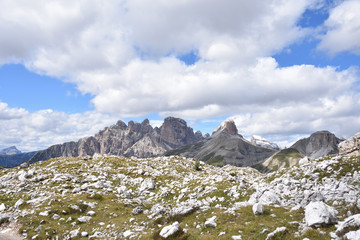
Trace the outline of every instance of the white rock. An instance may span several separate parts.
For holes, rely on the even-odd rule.
[[[347,233],[344,235],[345,239],[350,240],[360,240],[360,229],[356,231],[351,231]]]
[[[42,211],[44,212],[40,212],[39,215],[42,216],[49,216],[49,211]]]
[[[92,216],[95,215],[95,212],[91,210],[87,213],[88,216]]]
[[[262,204],[261,203],[257,203],[253,205],[252,209],[254,214],[256,215],[260,215],[264,213],[264,208]]]
[[[231,239],[238,240],[242,240],[242,239],[241,235],[235,235],[231,237],[233,238]]]
[[[60,218],[61,217],[57,214],[54,214],[52,217],[52,219],[56,220]]]
[[[94,235],[89,236],[89,239],[101,239],[105,236],[104,235],[102,232],[98,231],[93,234]]]
[[[23,205],[25,201],[23,199],[19,199],[14,205],[15,208],[19,208],[22,204]]]
[[[204,225],[206,226],[204,227],[211,227],[215,228],[217,226],[216,221],[217,217],[215,216],[212,217],[206,220]]]
[[[70,231],[70,237],[73,238],[77,237],[78,236],[80,232],[79,229],[74,230]]]
[[[309,159],[306,155],[305,157],[299,160],[299,164],[300,166],[306,164],[310,163],[309,162]]]
[[[360,214],[358,214],[348,217],[342,221],[338,223],[336,232],[334,232],[338,235],[340,234],[345,230],[351,228],[359,228],[360,226]]]
[[[337,218],[336,216],[337,212],[334,208],[329,206],[322,202],[310,202],[305,208],[305,221],[307,226],[313,227],[317,227],[329,225],[333,224],[337,222]]]
[[[166,238],[174,234],[178,231],[179,231],[180,225],[177,221],[172,224],[173,225],[165,226],[160,232],[160,236],[164,238]]]
[[[176,207],[171,210],[170,213],[171,216],[181,215],[185,215],[189,213],[194,210],[193,206],[178,206],[180,207]]]
[[[22,182],[26,181],[26,179],[28,176],[27,172],[23,170],[22,170],[18,172],[18,179]]]
[[[154,179],[150,178],[146,178],[141,184],[141,185],[139,189],[139,191],[151,190],[155,189],[155,183]]]
[[[277,228],[272,232],[268,234],[266,240],[272,239],[272,238],[275,234],[279,232],[283,232],[286,231],[287,228],[285,227],[279,227]]]
[[[33,199],[26,202],[28,204],[33,205],[37,205],[49,199],[49,197],[40,197]]]
[[[84,231],[82,232],[81,233],[81,237],[87,237],[88,236],[88,232]]]
[[[271,191],[265,191],[261,196],[258,201],[264,205],[278,205],[280,204],[280,200],[277,194]]]
[[[0,211],[4,211],[6,208],[5,204],[3,203],[1,203],[0,206]]]
[[[78,220],[78,221],[82,223],[86,223],[90,221],[92,218],[89,216],[81,216],[83,217],[79,217]]]
[[[124,232],[123,235],[125,238],[126,238],[132,235],[133,234],[135,233],[129,230],[128,230]]]

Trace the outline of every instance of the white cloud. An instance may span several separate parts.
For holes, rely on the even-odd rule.
[[[81,137],[92,135],[105,127],[116,123],[117,118],[106,114],[102,114],[94,112],[87,112],[79,114],[67,114],[62,112],[58,112],[50,110],[43,110],[32,113],[22,110],[20,110],[21,114],[16,116],[16,118],[0,118],[0,131],[2,134],[0,141],[0,145],[5,146],[15,145],[23,151],[30,151],[43,149],[55,144],[62,143],[68,141],[76,141]],[[15,112],[19,109],[7,108],[7,112]],[[0,102],[0,108],[7,104]]]
[[[328,52],[329,54],[334,55],[338,53],[348,51],[356,55],[360,55],[360,17],[359,13],[360,5],[360,1],[356,0],[349,0],[343,2],[336,7],[331,10],[329,17],[325,22],[326,32],[321,38],[321,41],[318,47],[320,49]]]
[[[274,137],[276,135],[284,140],[292,136],[304,135],[309,135],[315,131],[324,130],[328,130],[334,133],[339,137],[343,137],[348,138],[360,130],[360,94],[354,95],[343,95],[333,98],[324,97],[308,104],[299,102],[297,104],[260,109],[251,113],[247,113],[236,115],[232,117],[236,123],[240,133],[247,135],[258,134],[258,135]]]
[[[92,101],[95,111],[79,114],[69,114],[48,110],[30,113],[23,109],[10,108],[4,103],[0,103],[0,128],[9,138],[0,143],[15,142],[27,149],[32,149],[79,138],[94,133],[103,127],[116,121],[115,116],[130,117],[141,116],[156,112],[162,117],[173,115],[191,120],[212,118],[222,116],[235,115],[241,134],[273,135],[277,134],[296,136],[324,128],[335,131],[340,135],[347,136],[357,131],[359,94],[354,87],[359,81],[359,74],[355,68],[340,71],[332,67],[317,67],[310,65],[298,65],[287,67],[279,67],[275,59],[271,56],[308,35],[310,30],[298,27],[297,22],[306,9],[316,6],[322,0],[301,0],[297,1],[277,0],[264,1],[198,0],[165,1],[161,0],[103,1],[90,0],[64,1],[52,1],[42,0],[34,1],[0,1],[0,33],[0,64],[15,62],[23,63],[30,70],[75,83],[81,92],[94,95]],[[358,54],[359,17],[354,13],[359,2],[350,0],[339,5],[330,12],[330,16],[326,23],[327,30],[319,47],[333,54],[343,51],[348,51]],[[175,57],[193,50],[198,53],[200,60],[192,66],[187,66]]]
[[[25,115],[27,114],[27,111],[25,109],[21,108],[10,108],[7,103],[1,102],[0,103],[0,121],[4,120],[8,120],[20,118]]]

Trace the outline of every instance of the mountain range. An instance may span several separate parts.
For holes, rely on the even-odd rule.
[[[133,156],[142,158],[163,155],[165,152],[188,144],[192,144],[203,140],[204,138],[201,132],[194,133],[193,129],[187,126],[187,123],[183,119],[171,117],[167,117],[164,121],[160,128],[151,126],[147,118],[141,123],[130,121],[127,126],[123,121],[119,121],[114,125],[106,128],[100,131],[94,136],[82,138],[76,142],[69,142],[52,146],[42,151],[38,152],[35,156],[30,159],[30,163],[46,160],[51,158],[62,157],[92,156],[96,153],[101,154],[132,157]]]
[[[200,131],[194,132],[192,128],[187,126],[186,120],[167,116],[160,127],[152,127],[147,119],[139,123],[130,120],[127,124],[120,120],[115,124],[100,131],[93,136],[85,137],[75,141],[54,145],[42,151],[18,154],[11,156],[0,156],[0,166],[12,167],[20,164],[25,161],[33,163],[59,157],[91,157],[95,154],[144,158],[148,157],[178,155],[184,157],[196,158],[211,165],[222,166],[229,164],[235,166],[252,166],[261,171],[272,171],[284,167],[288,167],[298,163],[300,159],[306,156],[310,158],[317,158],[340,152],[337,145],[342,141],[329,131],[321,131],[314,133],[309,137],[299,140],[288,149],[281,150],[277,145],[259,136],[253,136],[250,141],[244,138],[238,131],[233,120],[225,120],[211,135],[207,134],[203,136]]]
[[[275,153],[275,149],[261,147],[248,141],[239,134],[235,124],[232,120],[225,121],[212,133],[211,137],[199,142],[195,144],[189,145],[167,152],[166,155],[178,155],[184,157],[196,158],[209,164],[220,166],[228,164],[235,166],[249,166],[261,162]]]

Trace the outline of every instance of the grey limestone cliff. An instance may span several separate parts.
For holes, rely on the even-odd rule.
[[[193,129],[187,126],[186,122],[179,118],[169,117],[164,120],[163,125],[159,128],[151,126],[147,118],[141,123],[130,121],[127,125],[121,120],[111,127],[107,127],[93,136],[87,137],[80,139],[76,142],[69,142],[52,146],[36,154],[30,161],[30,163],[46,160],[51,158],[62,157],[93,156],[95,153],[120,156],[150,157],[160,155],[167,151],[189,144],[195,143],[203,139],[201,132],[194,134]]]
[[[325,156],[339,153],[338,145],[341,141],[341,139],[337,138],[334,134],[328,131],[319,131],[310,135],[310,137],[299,140],[294,144],[290,147],[297,150],[302,154],[309,157],[310,158],[314,159]]]
[[[272,149],[264,148],[253,144],[246,140],[239,134],[235,124],[232,120],[227,120],[220,125],[212,134],[212,136],[200,142],[167,152],[166,155],[178,155],[186,157],[193,157],[213,165],[222,166],[228,164],[236,166],[250,166],[260,162],[271,156],[275,151]]]

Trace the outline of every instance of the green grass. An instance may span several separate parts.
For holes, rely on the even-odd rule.
[[[156,159],[140,160],[133,160],[126,158],[109,157],[97,160],[76,158],[60,158],[34,164],[29,168],[35,168],[36,172],[35,176],[41,172],[48,174],[50,179],[57,173],[68,173],[78,178],[78,180],[55,182],[50,181],[33,183],[27,186],[29,192],[6,194],[1,192],[0,199],[6,206],[12,206],[19,199],[30,200],[30,192],[35,191],[47,191],[52,197],[38,206],[23,205],[19,208],[26,211],[25,215],[19,217],[19,222],[22,226],[21,231],[26,231],[28,240],[37,234],[39,239],[54,238],[64,239],[71,230],[80,228],[80,232],[85,231],[92,235],[96,230],[110,235],[106,238],[119,237],[121,233],[129,229],[133,230],[129,226],[140,226],[144,229],[134,239],[161,239],[159,233],[164,226],[179,220],[182,230],[178,234],[169,239],[230,239],[234,235],[241,235],[243,239],[265,239],[267,235],[278,227],[286,227],[287,231],[278,234],[272,239],[294,239],[299,240],[307,237],[312,240],[323,240],[330,239],[329,232],[334,231],[334,226],[319,229],[311,229],[301,236],[298,223],[303,221],[304,213],[302,209],[290,213],[289,208],[265,206],[265,214],[257,216],[253,214],[251,206],[241,208],[235,211],[235,215],[224,212],[227,207],[231,207],[237,202],[246,201],[255,190],[250,187],[252,183],[246,182],[246,189],[237,190],[240,194],[239,199],[233,199],[229,194],[231,188],[240,184],[235,178],[247,178],[247,174],[262,177],[256,170],[227,166],[222,169],[202,164],[203,171],[194,171],[195,162],[176,157],[163,164]],[[149,214],[131,215],[133,208],[141,205],[145,211],[149,211],[155,203],[160,203],[169,210],[181,202],[185,201],[195,192],[198,200],[217,197],[215,201],[210,204],[210,210],[204,211],[195,209],[187,215],[171,216],[167,213],[158,218],[148,219]],[[115,192],[108,192],[102,189],[90,188],[92,193],[81,192],[76,194],[71,193],[72,189],[83,184],[81,181],[86,177],[84,173],[101,177],[107,174],[107,180],[112,182],[113,187],[125,186],[133,192],[130,199],[124,199]],[[120,179],[116,179],[117,174],[123,174],[134,179],[153,177],[151,171],[162,172],[155,177],[156,188],[146,193],[135,192],[140,184],[129,184]],[[346,176],[349,172],[360,171],[360,158],[353,158],[349,160],[340,160],[338,164],[331,166],[334,170],[339,171],[338,177]],[[339,220],[342,220],[348,210],[354,214],[360,212],[355,206],[341,206],[337,207]],[[269,182],[285,173],[291,175],[296,174],[295,170],[285,169],[263,177]],[[91,210],[96,212],[89,223],[80,223],[76,220]],[[204,221],[213,216],[217,216],[217,228],[204,228]],[[182,184],[185,176],[189,179],[185,186],[188,190],[184,197],[178,200],[179,193],[185,188]],[[214,175],[218,171],[224,171],[219,182],[215,177],[207,182],[201,181]],[[162,187],[167,187],[169,191],[167,196],[157,197]],[[334,171],[319,171],[321,177],[331,175]],[[2,170],[2,174],[20,170],[20,168]],[[212,186],[215,190],[205,194],[205,186]],[[40,216],[39,213],[46,210],[50,211],[50,216]],[[78,205],[81,210],[74,210],[69,205]],[[64,188],[70,191],[64,194],[58,190]],[[61,219],[55,220],[51,218],[57,213]],[[139,166],[144,166],[144,172],[138,173]],[[101,173],[97,166],[103,161]],[[96,206],[93,210],[89,205],[96,202]],[[208,161],[217,158],[213,155],[209,156]],[[143,198],[142,202],[137,201],[138,197]],[[41,231],[34,231],[41,225]],[[225,235],[218,236],[220,232],[225,232]],[[218,201],[222,196],[225,201]],[[104,222],[104,227],[98,224]],[[65,221],[71,217],[71,221]],[[219,203],[220,208],[216,207]]]

